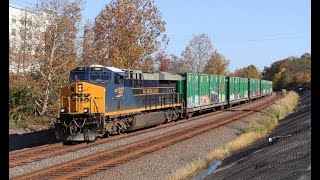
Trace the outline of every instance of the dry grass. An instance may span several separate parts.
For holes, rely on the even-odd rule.
[[[228,143],[223,147],[231,152],[235,152],[235,151],[243,148],[251,144],[255,141],[261,137],[262,136],[258,134],[253,132],[248,132],[250,133],[246,133],[240,136],[236,139]]]
[[[268,108],[262,115],[258,117],[258,120],[251,123],[249,125],[239,137],[216,149],[211,152],[204,157],[200,159],[194,161],[173,173],[173,174],[166,179],[178,180],[191,179],[205,169],[215,162],[220,161],[229,156],[233,153],[251,144],[272,131],[277,125],[279,121],[289,114],[293,112],[294,108],[297,106],[299,98],[298,94],[292,91],[288,92],[285,91],[285,97],[279,100],[273,105]]]

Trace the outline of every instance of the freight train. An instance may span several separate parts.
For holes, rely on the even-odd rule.
[[[157,125],[168,122],[191,117],[196,113],[202,112],[219,110],[230,107],[234,105],[248,102],[268,95],[272,93],[272,81],[240,77],[187,73],[145,72],[139,70],[121,69],[114,67],[107,67],[99,65],[92,65],[87,67],[78,67],[70,71],[69,84],[61,88],[60,99],[60,113],[55,124],[55,134],[57,139],[67,142],[74,141],[93,141],[98,138]]]

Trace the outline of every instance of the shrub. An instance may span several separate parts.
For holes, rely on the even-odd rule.
[[[23,88],[19,88],[11,89],[9,93],[9,122],[10,128],[16,129],[17,128],[22,128],[27,126],[27,120],[31,118],[33,115],[34,109],[35,111],[34,93],[27,87],[21,87]]]

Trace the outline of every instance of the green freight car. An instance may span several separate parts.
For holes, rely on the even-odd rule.
[[[272,81],[265,80],[261,80],[261,96],[265,96],[271,94],[272,92]]]
[[[248,96],[248,78],[239,77],[235,77],[229,76],[228,78],[227,76],[228,82],[228,96],[227,101],[229,101],[229,105],[246,101],[249,99]]]
[[[210,75],[210,86],[211,102],[212,102],[217,105],[223,105],[227,104],[227,91],[228,85],[226,76],[214,75]]]
[[[268,81],[263,80],[262,84],[260,79],[227,76],[213,75],[202,74],[188,73],[181,73],[182,81],[178,82],[177,89],[177,93],[181,94],[183,106],[187,114],[189,115],[197,111],[202,111],[216,108],[221,110],[225,106],[230,106],[234,104],[237,104],[248,101],[250,99],[256,99],[261,97],[260,89],[264,89],[264,93],[268,94],[272,88],[272,84]]]
[[[199,91],[200,103],[199,103],[201,108],[202,107],[207,108],[207,106],[211,106],[209,108],[213,106],[218,106],[222,104],[220,103],[226,103],[226,87],[227,89],[226,82],[226,77],[224,76],[213,75],[199,74],[198,77],[199,81],[198,82]]]
[[[206,110],[227,105],[227,83],[226,76],[212,75],[203,74],[187,73],[182,73],[182,75],[184,80],[178,83],[178,91],[181,95],[186,108],[186,112],[189,114],[198,111]]]
[[[261,96],[264,96],[268,94],[267,92],[267,88],[268,84],[267,85],[268,81],[266,80],[259,80],[261,81],[260,84],[261,88],[260,86],[261,91],[260,89],[261,93]]]
[[[266,91],[267,89],[267,94],[271,94],[272,92],[272,81],[267,81],[267,86]]]
[[[261,87],[260,79],[249,78],[249,98],[250,100],[258,98],[260,98],[260,85]]]

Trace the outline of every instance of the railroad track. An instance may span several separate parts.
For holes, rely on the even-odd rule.
[[[114,136],[108,138],[100,139],[92,143],[87,144],[85,143],[68,146],[63,145],[63,143],[57,143],[50,145],[42,146],[16,152],[9,153],[9,168],[13,168],[13,167],[22,165],[57,155],[63,154],[72,151],[80,150],[81,149],[90,147],[125,138],[148,132],[153,131],[183,123],[185,123],[193,120],[210,116],[220,113],[222,111],[216,111],[210,113],[204,114],[184,120],[180,120],[175,122],[172,122],[167,124],[163,124],[159,126],[125,134]],[[248,103],[229,108],[229,110],[235,109],[257,102],[256,100],[252,102]]]
[[[203,133],[224,125],[249,115],[270,105],[278,98],[282,95],[278,92],[277,95],[267,102],[250,109],[237,112],[221,118],[217,118],[178,130],[169,132],[130,144],[95,154],[90,156],[77,159],[45,169],[31,173],[15,178],[13,179],[80,179],[115,166],[122,163],[141,156],[143,155],[182,141]]]
[[[182,123],[188,122],[197,119],[214,115],[219,113],[222,111],[217,111],[205,114],[204,114],[185,120],[180,120],[176,122],[173,122],[166,124],[147,129],[120,135],[98,140],[94,143],[88,144],[84,143],[71,146],[64,146],[63,143],[58,143],[32,148],[25,150],[14,152],[9,153],[9,168],[11,168],[25,164],[61,154],[66,153],[84,148],[90,147],[109,142],[129,137],[148,132],[153,131]],[[254,101],[249,103],[240,105],[230,108],[230,110],[238,108],[256,102]]]

